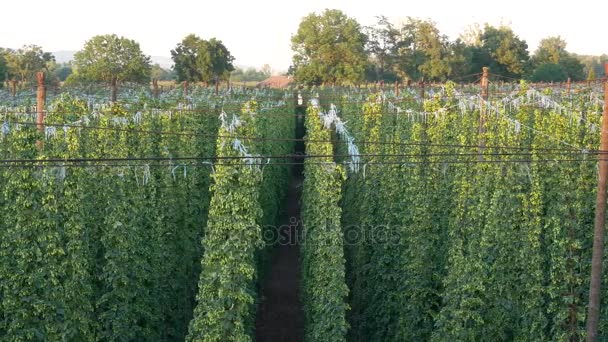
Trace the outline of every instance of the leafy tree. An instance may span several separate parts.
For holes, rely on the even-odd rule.
[[[0,48],[0,88],[2,88],[5,80],[6,80],[6,76],[8,71],[5,56],[4,49]]]
[[[394,69],[395,60],[398,44],[399,32],[385,16],[378,16],[376,25],[363,28],[368,39],[366,45],[366,49],[370,56],[370,68],[367,79],[377,81],[381,80],[388,81],[393,81],[397,78]]]
[[[461,33],[458,39],[463,43],[468,46],[477,47],[481,47],[482,45],[481,37],[483,33],[482,27],[477,22],[467,27],[463,33]]]
[[[474,51],[477,47],[469,45],[464,41],[459,38],[455,41],[449,43],[447,61],[449,62],[450,70],[449,78],[461,78],[463,80],[471,80],[467,78],[463,79],[462,78],[466,76],[480,71],[471,72],[472,62]]]
[[[569,53],[560,60],[560,65],[565,71],[568,77],[575,81],[580,81],[585,79],[584,66],[575,56]]]
[[[557,64],[550,63],[546,63],[541,65],[536,68],[532,76],[532,81],[537,82],[559,82],[566,81],[568,77],[567,73],[561,65]]]
[[[208,41],[202,39],[191,33],[182,40],[171,53],[174,64],[174,71],[176,72],[178,81],[211,82],[216,82],[230,78],[230,72],[234,70],[233,62],[234,58],[220,40],[213,38]]]
[[[497,28],[486,24],[483,32],[480,37],[481,45],[480,47],[473,49],[471,68],[471,72],[475,73],[480,72],[482,67],[489,66],[492,72],[501,75],[509,77],[521,77],[525,75],[529,68],[529,54],[527,50],[528,46],[526,42],[518,37],[509,26],[502,26]]]
[[[48,64],[54,61],[54,57],[51,53],[43,51],[41,47],[34,45],[24,45],[21,49],[15,50],[7,50],[4,54],[8,71],[8,76],[10,80],[21,82],[26,82],[32,80],[34,77],[36,72],[43,71],[48,71]]]
[[[109,35],[101,35],[95,36],[86,42],[84,48],[74,55],[74,64],[76,73],[84,79],[96,81],[110,82],[123,81],[143,83],[148,81],[150,76],[150,57],[143,54],[137,42],[126,38],[113,34]]]
[[[584,69],[583,74],[588,76],[592,69],[594,74],[601,77],[604,73],[604,63],[608,61],[608,55],[604,54],[600,56],[579,55],[571,54],[576,58],[584,65]]]
[[[301,20],[297,33],[292,37],[293,63],[293,68],[296,79],[302,83],[319,85],[323,83],[342,84],[353,84],[363,80],[367,57],[365,50],[366,37],[359,23],[355,19],[347,17],[341,10],[328,10],[320,14],[312,13]]]
[[[271,76],[270,70],[262,68],[263,69],[257,70],[254,68],[246,68],[248,69],[236,68],[231,74],[231,80],[237,82],[262,81],[266,79]]]
[[[447,58],[449,49],[448,39],[445,35],[441,35],[434,22],[412,18],[408,18],[407,22],[400,28],[400,36],[398,44],[398,60],[396,65],[398,74],[403,78],[416,79],[437,79],[444,80],[450,73],[450,64]]]
[[[532,60],[534,65],[538,68],[546,64],[559,65],[566,75],[566,77],[569,77],[573,80],[584,80],[584,66],[575,56],[566,51],[567,43],[559,36],[555,37],[549,37],[541,40]],[[546,67],[543,72],[547,71]],[[555,78],[560,75],[556,75],[556,77],[550,77]]]
[[[270,77],[272,74],[272,69],[270,65],[268,64],[264,64],[260,70],[260,71],[265,77],[266,78]]]
[[[73,73],[73,69],[71,63],[54,63],[53,61],[49,67],[50,76],[54,81],[63,82]]]
[[[151,66],[151,78],[159,80],[172,80],[175,76],[172,70],[169,70],[162,68],[158,63]]]
[[[587,75],[587,80],[592,81],[594,81],[596,78],[595,70],[593,69],[589,69],[588,76]]]
[[[559,64],[563,56],[567,55],[566,47],[567,43],[559,36],[555,36],[553,37],[549,37],[541,40],[533,58],[533,62],[537,64],[547,64],[545,63]]]

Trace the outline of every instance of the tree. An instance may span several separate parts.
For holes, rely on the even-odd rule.
[[[559,63],[559,65],[563,68],[569,78],[570,77],[574,81],[581,81],[585,79],[584,66],[573,54],[568,53],[568,54],[562,57]]]
[[[497,28],[486,24],[480,38],[481,42],[481,47],[473,49],[472,61],[471,65],[473,74],[480,72],[482,67],[488,66],[493,73],[504,76],[516,78],[524,76],[529,71],[529,54],[527,50],[528,46],[526,42],[518,37],[509,26],[501,26]]]
[[[548,63],[540,65],[536,68],[532,76],[532,82],[562,82],[567,80],[568,76],[566,72],[562,66],[558,64]]]
[[[149,81],[151,68],[150,65],[150,57],[143,54],[138,43],[132,40],[112,34],[110,35],[99,35],[92,38],[86,42],[84,48],[74,55],[74,64],[76,72],[81,78],[93,81],[100,81],[109,83],[122,82],[132,82],[143,83]]]
[[[300,22],[297,33],[292,37],[293,67],[296,79],[301,83],[318,85],[323,83],[342,84],[353,84],[363,80],[367,57],[365,51],[366,37],[357,21],[347,16],[341,11],[328,9],[321,14],[311,13]]]
[[[54,63],[53,61],[49,67],[50,77],[56,82],[64,82],[73,72],[73,71],[71,63]]]
[[[7,76],[8,71],[6,63],[5,54],[4,49],[0,48],[0,88],[2,88],[6,79],[6,74]]]
[[[549,37],[541,40],[532,60],[533,63],[537,69],[546,64],[559,65],[565,74],[573,80],[578,81],[584,79],[584,65],[572,54],[566,51],[567,43],[559,35],[554,37]],[[546,73],[546,68],[542,71]]]
[[[428,80],[432,79],[445,80],[450,73],[450,64],[448,60],[448,50],[449,44],[446,35],[441,35],[434,22],[417,19],[409,17],[406,23],[401,27],[398,45],[397,67],[399,75],[403,78],[407,78],[415,80],[423,78]]]
[[[175,76],[171,69],[169,70],[162,68],[158,63],[151,66],[151,78],[154,79],[166,81],[167,80],[172,80]]]
[[[264,77],[265,78],[267,78],[271,76],[272,74],[272,69],[270,65],[268,64],[264,64],[260,70],[260,71]]]
[[[132,40],[112,34],[110,35],[101,35],[95,36],[86,42],[84,48],[76,53],[74,56],[75,75],[68,76],[67,83],[72,83],[72,80],[83,81],[99,81],[106,82],[112,85],[110,100],[116,102],[117,94],[117,90],[116,86],[118,82],[132,82],[141,83],[148,82],[150,78],[150,57],[143,54],[138,43]]]
[[[553,37],[549,37],[541,40],[533,58],[533,62],[538,65],[549,63],[555,64],[559,64],[561,59],[567,54],[566,48],[567,44],[560,36],[555,36]]]
[[[234,58],[220,40],[213,38],[208,41],[202,39],[191,33],[182,40],[171,53],[174,63],[174,70],[177,76],[178,81],[209,82],[218,82],[229,78],[230,72],[234,70],[233,62]]]
[[[378,16],[376,25],[363,28],[368,39],[367,40],[366,49],[370,56],[370,77],[365,78],[376,81],[384,80],[385,81],[396,81],[396,75],[394,71],[398,41],[399,32],[388,20],[386,16]]]
[[[604,54],[600,56],[579,55],[571,54],[574,57],[581,62],[584,66],[583,74],[588,76],[593,69],[593,74],[600,77],[604,74],[604,63],[608,61],[608,55]]]
[[[467,27],[463,33],[461,33],[458,39],[465,45],[475,47],[481,47],[482,45],[481,37],[483,33],[483,29],[478,22]]]
[[[456,41],[449,43],[447,60],[449,63],[450,71],[449,78],[457,78],[462,81],[472,81],[472,79],[467,77],[469,75],[478,73],[480,71],[471,72],[472,68],[472,62],[474,51],[480,47],[478,47],[469,45],[459,38]]]
[[[266,65],[269,69],[269,65],[265,64],[259,71],[254,68],[246,68],[248,69],[236,68],[231,74],[231,80],[235,82],[243,82],[258,81],[256,82],[262,81],[266,79],[271,75],[270,71],[266,68],[265,69]]]
[[[48,71],[48,64],[54,61],[54,58],[52,54],[48,52],[44,52],[41,47],[34,45],[24,45],[21,49],[15,50],[7,50],[4,54],[8,71],[8,76],[10,80],[17,82],[27,82],[33,80],[36,72],[43,71]]]

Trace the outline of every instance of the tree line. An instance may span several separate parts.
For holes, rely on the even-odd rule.
[[[293,57],[288,73],[295,76],[297,82],[310,85],[330,84],[351,85],[367,82],[394,82],[462,80],[475,81],[467,75],[478,74],[483,66],[487,66],[496,74],[515,79],[526,79],[536,82],[561,82],[569,78],[574,81],[591,80],[603,75],[602,65],[608,56],[579,56],[568,51],[566,41],[559,36],[551,36],[542,40],[532,55],[528,50],[528,43],[507,26],[473,25],[453,41],[441,33],[433,21],[409,17],[403,23],[394,24],[384,16],[378,16],[375,25],[363,26],[339,10],[329,9],[319,14],[312,13],[303,18],[291,40]],[[159,64],[152,65],[150,57],[144,54],[136,41],[112,34],[91,37],[70,63],[56,63],[54,56],[37,45],[27,45],[19,49],[0,48],[0,87],[5,81],[13,86],[32,83],[36,71],[46,71],[49,82],[74,84],[90,82],[130,82],[147,83],[151,79],[184,81],[214,84],[231,79],[235,81],[260,81],[271,75],[270,67],[266,64],[261,70],[234,68],[234,58],[226,46],[218,38],[203,39],[193,34],[187,36],[170,52],[174,64],[171,70],[163,69]]]
[[[551,36],[542,40],[534,53],[530,55],[527,42],[516,34],[509,26],[473,25],[455,40],[451,40],[439,31],[435,22],[411,17],[397,25],[391,22],[384,16],[377,17],[377,22],[370,26],[363,26],[339,10],[332,9],[320,13],[311,13],[302,20],[296,33],[292,38],[293,61],[289,71],[299,82],[309,84],[356,84],[361,82],[430,81],[441,81],[462,79],[469,75],[478,73],[486,65],[496,74],[515,79],[526,79],[538,82],[561,82],[571,78],[574,82],[601,76],[601,62],[608,59],[608,54],[597,57],[579,56],[567,51],[567,42],[559,36]]]
[[[64,81],[70,84],[76,84],[94,82],[103,82],[111,84],[124,82],[147,83],[151,78],[162,79],[175,79],[180,82],[185,81],[209,83],[215,83],[227,80],[235,69],[233,65],[234,58],[221,41],[215,38],[205,40],[193,34],[186,36],[171,52],[174,65],[172,70],[163,69],[158,64],[152,65],[150,56],[144,54],[136,41],[113,34],[95,36],[88,40],[80,51],[75,53],[73,61],[63,64],[57,64],[52,54],[35,45],[27,45],[20,49],[12,49],[0,48],[0,87],[3,81],[14,86],[32,84],[36,72],[43,71],[49,75],[49,83]]]

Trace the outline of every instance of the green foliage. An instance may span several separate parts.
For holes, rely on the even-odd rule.
[[[542,64],[559,64],[562,57],[567,54],[566,48],[567,44],[559,35],[555,37],[549,37],[541,40],[536,51],[535,51],[533,60],[535,64],[539,65]]]
[[[6,79],[7,74],[8,72],[7,63],[3,49],[0,48],[0,88],[2,88]]]
[[[260,167],[244,165],[242,160],[238,159],[226,159],[226,165],[216,165],[213,177],[214,182],[211,188],[212,196],[209,212],[209,218],[202,244],[204,252],[201,264],[201,272],[196,306],[187,337],[187,341],[250,341],[250,335],[252,311],[255,301],[254,282],[256,278],[256,253],[262,246],[261,228],[259,222],[263,213],[259,201],[259,188],[262,177]],[[217,157],[239,157],[241,153],[226,136],[233,134],[240,136],[256,136],[255,120],[258,108],[256,102],[248,102],[244,107],[239,123],[233,132],[224,124],[220,129],[217,144]],[[251,149],[250,153],[258,152]]]
[[[400,40],[398,44],[397,66],[396,64],[397,73],[404,79],[418,80],[422,78],[429,80],[444,80],[450,73],[450,65],[448,57],[449,46],[448,41],[446,36],[440,34],[434,22],[415,19],[410,17],[406,23],[400,28]]]
[[[46,71],[48,64],[54,61],[54,58],[51,53],[43,51],[41,47],[34,45],[24,45],[21,49],[13,50],[7,50],[3,53],[8,73],[8,79],[19,82],[30,82],[34,80],[35,73],[41,71]]]
[[[522,77],[527,73],[529,66],[529,54],[527,50],[528,46],[526,42],[518,37],[509,26],[502,26],[498,28],[488,25],[486,25],[480,37],[481,46],[473,48],[472,65],[471,73],[476,73],[480,72],[481,68],[485,66],[490,67],[493,73],[509,77]]]
[[[345,170],[333,162],[332,157],[325,157],[317,159],[306,159],[304,166],[303,202],[302,209],[303,238],[301,247],[302,261],[302,300],[304,305],[305,323],[304,341],[345,341],[348,327],[346,320],[346,313],[349,309],[346,299],[349,290],[345,282],[344,240],[341,228],[341,210],[338,204],[340,200],[342,183],[345,176]],[[307,109],[306,122],[306,150],[307,154],[329,156],[333,153],[332,143],[318,141],[327,141],[331,135],[329,130],[323,127],[319,114],[319,107],[311,106]]]
[[[0,195],[0,212],[6,219],[0,225],[0,278],[0,339],[10,341],[29,341],[33,340],[66,341],[176,341],[183,340],[194,306],[200,249],[201,226],[206,225],[210,167],[176,166],[180,171],[150,162],[147,166],[117,165],[22,167],[2,168],[0,179],[4,191]],[[3,131],[0,142],[0,154],[4,158],[71,158],[179,156],[208,156],[214,154],[214,145],[196,136],[146,134],[136,131],[185,130],[207,134],[217,131],[217,118],[206,116],[178,115],[169,111],[143,112],[132,119],[121,106],[99,107],[102,115],[91,115],[87,101],[72,95],[64,94],[48,106],[47,124],[76,122],[86,128],[65,128],[48,126],[45,134],[40,134],[35,127],[10,124],[15,119],[26,120],[22,117],[4,116],[10,132]],[[44,148],[37,148],[36,140],[43,140]]]
[[[65,64],[61,65],[57,65],[53,70],[52,69],[53,77],[62,82],[66,80],[73,72],[72,66],[68,64]]]
[[[265,67],[259,70],[252,68],[242,69],[237,67],[231,74],[230,77],[231,81],[236,82],[262,81],[266,79],[271,76],[270,68],[269,65],[265,65]]]
[[[141,83],[149,81],[150,73],[150,57],[143,54],[138,43],[129,39],[112,34],[94,36],[86,42],[82,50],[78,51],[74,56],[74,65],[76,74],[83,79],[110,83],[113,79],[122,82],[137,82]]]
[[[541,40],[532,60],[536,68],[533,75],[533,80],[537,79],[540,81],[562,81],[564,73],[568,77],[575,81],[579,81],[584,79],[583,64],[574,56],[566,51],[567,44],[560,36],[555,37],[549,37]],[[560,72],[555,66],[548,67],[543,65],[559,65]]]
[[[365,53],[365,46],[366,38],[358,22],[338,10],[326,10],[321,14],[312,13],[303,18],[299,25],[297,33],[291,39],[293,53],[293,69],[297,81],[309,85],[319,85],[325,83],[349,85],[358,83],[363,80],[367,57]]]
[[[597,77],[601,77],[604,73],[604,63],[608,61],[608,54],[603,54],[599,56],[577,55],[573,54],[571,55],[581,62],[584,66],[584,75],[589,75],[592,71]]]
[[[600,106],[589,102],[586,91],[573,97],[573,101],[561,101],[561,93],[531,93],[524,82],[510,104],[504,99],[474,105],[456,94],[453,85],[447,84],[438,95],[420,104],[409,90],[399,97],[386,93],[383,98],[371,97],[362,105],[352,103],[353,94],[343,100],[342,116],[363,151],[362,162],[365,172],[349,176],[341,203],[345,236],[359,237],[347,245],[347,273],[352,311],[348,318],[350,324],[349,341],[394,341],[577,340],[584,338],[597,173],[595,160],[576,152],[549,152],[548,148],[576,146],[589,151],[597,148],[600,116]],[[479,120],[482,110],[488,110],[485,134],[479,134]],[[485,142],[484,162],[479,162],[477,145],[482,138]],[[607,310],[603,310],[601,325],[605,332]],[[560,159],[577,159],[571,163]],[[560,104],[547,106],[553,100]]]
[[[182,40],[171,53],[174,63],[174,71],[176,72],[178,81],[215,82],[229,78],[230,72],[234,70],[233,62],[234,58],[220,40],[213,38],[207,41],[200,38],[191,33]]]
[[[166,80],[173,80],[175,75],[172,71],[173,70],[168,70],[163,68],[158,64],[154,64],[151,68],[151,72],[150,76],[152,79],[168,81]]]
[[[365,27],[364,31],[367,37],[366,49],[370,56],[370,65],[373,69],[371,73],[366,78],[367,80],[380,81],[394,81],[396,76],[395,71],[395,62],[398,45],[398,38],[399,32],[389,20],[384,16],[378,16],[376,25],[369,27]]]
[[[244,104],[241,116],[224,117],[217,142],[217,154],[221,162],[215,165],[211,187],[212,197],[209,210],[209,219],[202,241],[203,252],[196,306],[187,337],[187,341],[248,341],[252,339],[258,275],[262,270],[276,239],[263,240],[264,237],[277,237],[277,225],[290,176],[289,167],[280,163],[290,162],[290,159],[263,160],[254,156],[258,154],[279,156],[291,153],[294,142],[284,140],[294,135],[294,116],[285,114],[285,109],[294,107],[283,102],[259,104],[253,100]],[[236,157],[243,157],[243,148],[252,156],[251,165]],[[261,137],[269,140],[245,139],[240,141],[237,137]]]
[[[562,82],[567,80],[568,76],[563,68],[558,64],[552,64],[548,63],[539,65],[534,71],[531,78],[533,82]]]

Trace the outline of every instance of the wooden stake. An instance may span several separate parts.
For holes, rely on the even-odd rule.
[[[157,79],[153,79],[152,81],[153,91],[153,96],[156,100],[159,96],[158,80]]]
[[[485,103],[488,99],[489,95],[489,67],[483,67],[482,70],[483,71],[481,81],[481,97],[482,99],[480,109],[479,132],[479,139],[478,158],[479,162],[484,160],[483,155],[484,150],[485,152],[485,147],[486,119],[486,108]]]
[[[424,80],[423,80],[419,82],[420,90],[420,95],[423,103],[424,105],[425,91],[425,87]]]
[[[37,119],[36,121],[38,130],[41,132],[44,132],[44,125],[45,109],[46,91],[44,81],[45,83],[45,74],[42,72],[36,72],[37,86]]]
[[[111,81],[111,92],[110,99],[112,102],[116,102],[117,100],[117,78],[116,76],[112,76]]]
[[[605,220],[607,195],[608,165],[608,156],[604,153],[608,153],[608,61],[604,66],[607,77],[604,80],[604,109],[603,113],[600,137],[601,140],[600,145],[598,186],[595,216],[594,237],[592,251],[591,274],[587,320],[587,342],[598,342],[598,331],[600,312],[600,306],[601,298],[600,296],[604,242]]]

